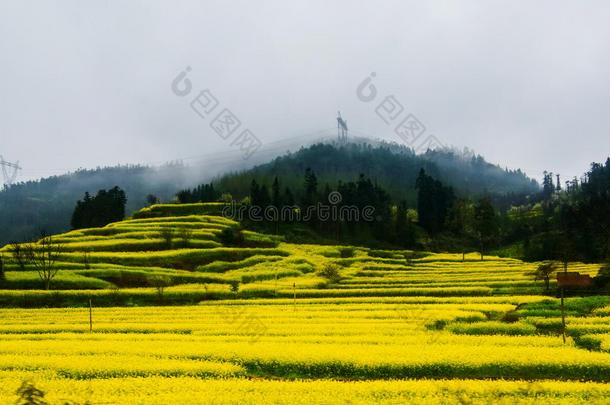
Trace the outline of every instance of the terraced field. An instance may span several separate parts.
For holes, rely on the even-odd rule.
[[[607,403],[610,392],[610,297],[573,297],[566,299],[568,342],[562,343],[559,299],[543,293],[543,285],[530,275],[537,265],[491,256],[481,261],[478,254],[459,255],[404,251],[384,251],[355,247],[287,244],[274,237],[245,231],[242,247],[224,245],[221,233],[239,224],[219,216],[216,205],[160,205],[142,211],[132,219],[101,228],[75,231],[54,237],[64,245],[52,291],[39,290],[41,283],[32,267],[20,272],[16,263],[10,263],[0,294],[0,376],[0,403],[13,403],[22,381],[30,381],[45,392],[48,403],[155,403],[409,403]],[[330,264],[338,267],[341,278],[333,281],[320,275],[319,270]],[[574,263],[572,269],[595,275],[599,266]],[[169,246],[162,236],[163,228],[171,228],[176,235]],[[184,229],[191,229],[190,238],[179,238]],[[89,299],[93,305],[90,325]],[[154,283],[164,279],[163,289]]]

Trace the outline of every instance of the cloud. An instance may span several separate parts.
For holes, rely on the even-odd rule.
[[[371,72],[377,72],[376,84],[384,94],[393,94],[445,144],[470,147],[502,166],[519,167],[538,177],[545,168],[571,177],[584,171],[590,162],[604,160],[610,149],[608,129],[610,46],[610,4],[600,1],[584,3],[558,1],[526,2],[501,1],[429,2],[394,1],[382,2],[327,1],[133,2],[39,2],[14,0],[0,4],[0,153],[7,159],[22,162],[24,178],[51,175],[71,169],[121,163],[158,162],[199,155],[203,161],[218,153],[232,156],[232,147],[191,110],[187,100],[176,97],[170,90],[171,80],[187,66],[192,66],[192,84],[198,89],[209,88],[265,145],[278,147],[282,140],[333,133],[335,113],[340,109],[354,132],[399,141],[368,105],[357,100],[354,89]]]

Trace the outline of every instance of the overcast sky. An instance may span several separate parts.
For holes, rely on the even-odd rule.
[[[3,0],[0,4],[0,154],[7,160],[21,162],[21,179],[45,176],[79,168],[120,163],[156,163],[180,158],[235,159],[235,148],[209,127],[212,116],[201,118],[188,105],[201,90],[209,89],[219,102],[218,110],[228,108],[267,148],[282,147],[285,140],[306,140],[318,134],[334,134],[336,112],[340,109],[353,133],[403,142],[374,110],[390,94],[426,126],[425,136],[434,135],[444,144],[472,148],[493,163],[524,170],[537,179],[545,168],[569,176],[582,173],[592,161],[603,161],[610,153],[610,2],[604,1],[320,1],[45,1]],[[182,98],[171,91],[172,80],[189,65],[192,92]],[[373,72],[377,98],[367,103],[357,97],[356,88]]]

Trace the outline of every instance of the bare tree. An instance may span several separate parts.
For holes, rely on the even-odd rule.
[[[51,282],[57,274],[59,270],[56,266],[57,259],[58,259],[62,250],[62,245],[54,242],[51,236],[45,236],[35,244],[31,244],[29,247],[31,254],[32,263],[44,285],[46,290],[49,290]]]
[[[18,243],[11,243],[9,248],[9,252],[10,252],[13,258],[18,265],[21,271],[25,271],[25,266],[32,261],[32,254],[29,245],[25,245]]]
[[[161,275],[156,275],[148,278],[148,283],[156,289],[157,293],[158,300],[161,304],[164,299],[164,292],[165,288],[171,285],[172,281],[170,277]]]

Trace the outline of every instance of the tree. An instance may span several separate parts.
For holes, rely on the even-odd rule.
[[[9,248],[9,252],[10,252],[13,258],[18,265],[21,271],[24,271],[27,264],[31,262],[32,258],[31,251],[27,245],[16,243],[11,243]]]
[[[239,291],[240,285],[240,281],[238,280],[232,280],[229,282],[230,286],[230,289],[234,294],[236,298]]]
[[[455,198],[452,187],[446,187],[439,181],[426,174],[423,168],[420,171],[415,184],[417,191],[417,205],[419,222],[422,227],[432,235],[441,232],[444,228],[447,217]]]
[[[490,198],[481,198],[475,205],[473,223],[475,232],[478,238],[480,249],[481,260],[483,260],[485,249],[496,240],[498,233],[498,225],[495,210],[489,199]]]
[[[82,201],[78,200],[74,209],[71,221],[71,225],[73,229],[78,229],[92,227],[101,227],[110,223],[123,220],[125,216],[125,208],[127,199],[124,191],[116,186],[108,190],[99,190],[96,196],[92,198],[87,191]]]
[[[91,268],[90,261],[90,253],[89,251],[85,251],[83,254],[83,263],[86,270],[87,268],[87,270]]]
[[[38,389],[32,382],[28,381],[23,381],[21,385],[16,392],[16,395],[19,397],[15,403],[15,405],[47,405],[48,403],[44,398],[45,394],[43,390]]]
[[[156,290],[159,303],[162,303],[164,299],[164,292],[165,288],[171,285],[171,278],[167,276],[160,275],[156,275],[148,278],[148,283],[153,286]]]
[[[317,189],[318,183],[317,178],[314,172],[311,168],[307,168],[305,172],[304,181],[304,193],[303,206],[306,207],[313,206],[317,201]]]
[[[535,281],[544,280],[545,286],[546,291],[548,292],[550,288],[550,278],[552,274],[556,272],[558,268],[555,262],[546,262],[539,265],[534,273]]]
[[[470,201],[465,199],[459,199],[454,203],[449,216],[449,229],[457,236],[461,239],[462,261],[464,261],[467,246],[469,246],[473,233],[473,224],[474,214],[472,205]]]
[[[219,198],[219,201],[224,203],[229,204],[233,202],[233,197],[231,193],[222,193]]]
[[[207,184],[201,184],[196,187],[192,189],[187,189],[179,191],[176,195],[178,202],[183,204],[187,203],[208,202],[212,202],[216,201],[220,197],[220,193],[215,190],[213,183]]]
[[[261,209],[265,209],[267,207],[271,204],[271,198],[268,189],[266,185],[262,185],[260,189],[259,196],[259,200],[257,205],[261,207]]]
[[[288,187],[286,187],[284,193],[284,200],[285,205],[290,206],[294,206],[295,202],[294,196],[290,188]]]
[[[259,207],[264,210],[265,198],[262,194],[262,189],[254,179],[253,179],[251,183],[250,190],[250,197],[252,206]]]
[[[241,229],[233,228],[224,228],[218,236],[223,245],[228,246],[241,246],[244,244],[245,240],[243,233]]]
[[[399,203],[396,209],[395,228],[395,241],[398,245],[406,247],[412,247],[416,244],[416,239],[415,230],[411,223],[410,219],[408,218],[406,202],[402,201],[404,202]]]
[[[190,190],[181,190],[175,194],[177,201],[181,204],[185,204],[193,202]]]
[[[552,171],[551,173],[544,171],[543,176],[543,188],[542,195],[544,200],[549,200],[556,190],[556,188],[553,182],[553,175]]]
[[[598,273],[594,278],[594,284],[599,288],[603,288],[607,287],[610,283],[610,261],[608,261],[600,266]]]
[[[187,227],[183,227],[179,229],[178,235],[181,240],[184,247],[188,247],[193,236],[193,230]]]
[[[5,281],[6,279],[6,277],[4,267],[4,262],[2,254],[0,254],[0,282]]]
[[[339,270],[339,266],[333,263],[326,263],[318,273],[318,275],[328,280],[332,283],[336,283],[336,282],[340,281],[341,277]]]
[[[158,197],[153,194],[149,194],[146,196],[146,200],[149,206],[152,205],[158,204],[160,201]]]
[[[173,244],[173,241],[175,236],[175,232],[173,228],[169,227],[164,227],[160,229],[159,234],[160,238],[163,239],[166,249],[171,249]]]
[[[32,263],[38,274],[41,280],[44,284],[45,290],[49,290],[51,282],[57,274],[59,270],[56,266],[56,263],[63,249],[62,245],[54,242],[51,236],[45,236],[36,243],[30,244],[29,248],[31,252]]]
[[[278,178],[276,176],[272,185],[271,204],[275,207],[279,209],[281,208],[282,204],[282,198],[280,190],[280,186]]]
[[[279,233],[279,224],[281,217],[280,212],[282,208],[282,199],[279,181],[276,175],[272,185],[271,198],[271,205],[275,208],[276,212],[275,223],[275,234]]]

